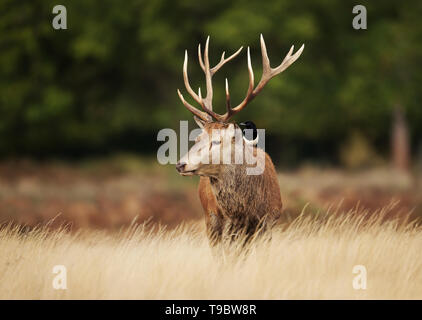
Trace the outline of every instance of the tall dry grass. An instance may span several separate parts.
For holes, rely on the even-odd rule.
[[[234,249],[211,251],[203,230],[194,225],[180,227],[173,231],[158,230],[152,231],[144,225],[137,226],[112,234],[95,231],[78,231],[72,234],[63,230],[50,231],[47,226],[30,231],[9,225],[0,229],[0,298],[49,299],[247,299],[422,299],[422,229],[414,223],[400,223],[396,220],[384,220],[385,212],[371,213],[352,211],[343,215],[311,216],[304,214],[289,224],[276,227],[271,241],[257,241],[252,244],[247,255],[236,256]],[[67,269],[67,290],[53,290],[52,282],[55,275],[52,271],[54,265],[64,265]],[[352,272],[354,265],[364,265],[367,271],[367,290],[353,290],[352,282],[355,276]]]

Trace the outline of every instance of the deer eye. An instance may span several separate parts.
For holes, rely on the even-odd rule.
[[[218,145],[222,142],[219,140],[214,140],[213,142],[212,140],[212,145]]]

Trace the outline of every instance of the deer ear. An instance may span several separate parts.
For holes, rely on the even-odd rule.
[[[196,116],[194,116],[194,119],[198,126],[202,129],[204,129],[204,126],[205,122],[201,119]]]

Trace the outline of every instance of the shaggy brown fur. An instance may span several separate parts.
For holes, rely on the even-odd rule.
[[[199,195],[205,214],[207,233],[212,245],[216,244],[220,242],[225,234],[228,234],[232,240],[241,233],[246,233],[247,239],[254,235],[258,229],[264,231],[274,223],[280,216],[282,205],[278,181],[275,169],[270,157],[261,149],[254,147],[254,152],[265,153],[265,167],[264,172],[260,175],[246,175],[246,164],[223,164],[219,165],[218,173],[214,173],[213,177],[201,176],[199,186]],[[205,130],[226,126],[227,124],[212,123],[206,126]]]

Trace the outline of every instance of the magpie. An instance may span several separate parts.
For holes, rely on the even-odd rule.
[[[242,131],[244,138],[250,141],[252,141],[256,139],[258,135],[256,125],[251,121],[246,121],[239,124],[241,127],[245,127],[242,130]],[[251,129],[252,131],[252,140],[251,137]],[[250,130],[247,130],[248,129]]]

